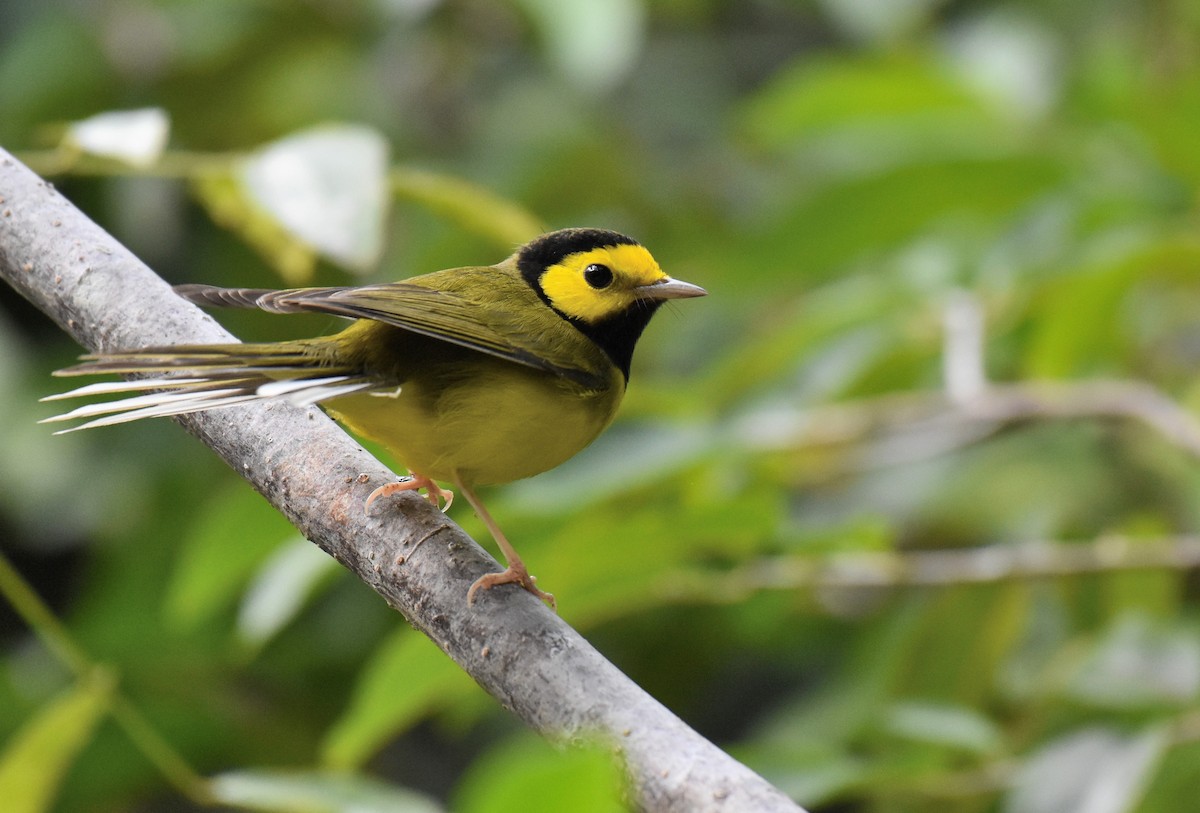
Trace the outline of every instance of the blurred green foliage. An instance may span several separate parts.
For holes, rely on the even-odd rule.
[[[0,143],[24,158],[170,280],[251,286],[399,278],[453,265],[496,261],[541,224],[609,226],[638,236],[672,274],[708,287],[710,298],[663,314],[642,341],[622,418],[595,446],[557,471],[491,493],[492,508],[565,615],[626,672],[700,730],[815,811],[1189,812],[1200,780],[1200,645],[1194,565],[1127,568],[1119,550],[1194,550],[1200,493],[1193,411],[1200,403],[1200,241],[1195,232],[1200,164],[1200,16],[1191,2],[729,0],[389,0],[280,2],[220,0],[0,1]],[[0,602],[0,796],[20,810],[179,810],[207,795],[246,810],[530,810],[534,794],[556,810],[612,810],[620,793],[606,755],[545,749],[362,584],[324,562],[231,473],[167,421],[54,438],[33,422],[49,414],[50,373],[79,351],[7,288],[0,291],[0,534],[4,550],[101,672],[61,660]],[[973,373],[946,363],[948,310],[965,301],[980,315],[989,380],[1024,386],[1026,409],[984,418],[947,402],[945,381]],[[355,215],[331,234],[279,207],[307,194],[264,182],[264,155],[333,131],[314,159],[328,167],[315,195],[343,195]],[[161,108],[171,129],[165,154],[141,168],[91,154],[76,123],[107,111]],[[244,339],[278,338],[331,328],[327,319],[221,316]],[[1097,410],[1082,382],[1098,378],[1147,383],[1156,390],[1126,388],[1123,408]],[[1096,573],[1038,571],[1062,549],[1096,552]],[[912,576],[932,551],[978,552],[924,582]],[[1034,557],[1016,578],[985,577],[1019,550]],[[1061,408],[1036,408],[1045,381],[1060,384]],[[130,736],[130,707],[165,744]],[[189,803],[188,768],[214,780]],[[483,527],[461,508],[454,517],[476,536]]]

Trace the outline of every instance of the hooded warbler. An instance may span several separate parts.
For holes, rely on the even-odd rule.
[[[545,233],[496,265],[452,268],[397,282],[362,286],[275,290],[186,285],[175,288],[181,296],[199,305],[256,308],[273,313],[323,312],[355,320],[339,333],[316,338],[268,343],[169,346],[85,356],[80,364],[55,373],[66,376],[101,373],[151,375],[135,381],[92,384],[44,400],[123,392],[141,393],[115,401],[85,406],[46,421],[89,419],[70,431],[157,416],[175,415],[270,399],[285,399],[300,405],[321,404],[337,421],[388,449],[413,477],[375,489],[365,503],[405,490],[424,489],[433,505],[453,500],[435,481],[450,481],[464,494],[507,558],[506,570],[481,576],[467,592],[470,605],[479,589],[515,582],[554,606],[553,596],[538,589],[524,564],[474,492],[476,486],[510,482],[549,470],[581,451],[611,422],[626,389],[634,345],[663,301],[706,295],[703,288],[666,276],[649,252],[632,238],[609,230],[578,228]]]

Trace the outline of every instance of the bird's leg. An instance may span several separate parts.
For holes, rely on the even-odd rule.
[[[460,492],[463,493],[477,515],[490,532],[506,559],[507,567],[503,572],[485,574],[476,580],[469,589],[467,596],[468,607],[473,604],[475,593],[481,589],[489,589],[499,584],[516,583],[541,600],[547,602],[556,612],[556,602],[553,595],[539,589],[536,585],[536,578],[530,575],[521,559],[473,490],[464,483],[456,474],[455,483]]]
[[[379,498],[405,491],[426,489],[426,499],[436,507],[440,507],[443,512],[448,511],[453,501],[454,493],[438,486],[436,482],[422,475],[413,473],[407,478],[398,482],[390,483],[376,488],[368,497],[365,503],[365,510],[369,512],[372,503]],[[444,500],[444,505],[440,505],[440,500]]]

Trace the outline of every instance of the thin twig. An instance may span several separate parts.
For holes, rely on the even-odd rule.
[[[1093,574],[1154,570],[1186,570],[1200,568],[1200,536],[1151,538],[1108,536],[1089,542],[1040,541],[966,549],[906,552],[862,552],[807,556],[790,555],[758,559],[722,573],[679,573],[664,581],[662,592],[677,601],[736,602],[762,591],[882,590],[905,587],[928,588],[1021,581],[1032,581]]]
[[[111,674],[111,670],[97,663],[86,654],[51,610],[16,570],[4,555],[0,552],[0,595],[7,600],[21,618],[49,649],[78,679],[88,680],[99,674]],[[207,804],[213,801],[206,782],[168,742],[162,737],[129,700],[118,691],[113,691],[109,711],[126,734],[179,792],[198,804]]]
[[[0,552],[0,595],[13,607],[17,614],[35,633],[50,652],[78,678],[91,672],[94,665],[57,618],[4,555]]]
[[[1189,455],[1200,457],[1200,420],[1151,385],[1138,381],[1113,379],[1058,382],[1033,382],[986,386],[973,397],[956,401],[937,391],[901,393],[807,409],[783,410],[773,407],[769,414],[744,416],[738,423],[738,436],[748,446],[763,450],[785,450],[875,442],[876,447],[862,457],[874,466],[913,462],[914,458],[942,454],[986,438],[1007,425],[1032,420],[1127,420],[1140,422]],[[903,455],[880,452],[887,439],[918,434],[930,442],[904,445]]]

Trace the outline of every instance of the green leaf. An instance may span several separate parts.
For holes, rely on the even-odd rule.
[[[37,813],[50,809],[56,793],[68,769],[84,746],[90,741],[97,724],[109,708],[114,684],[111,675],[97,671],[79,682],[77,686],[51,702],[17,732],[0,755],[0,795],[5,813]]]
[[[709,397],[722,403],[780,379],[794,379],[797,368],[824,366],[835,360],[834,373],[838,375],[872,361],[885,349],[896,345],[895,335],[881,327],[895,317],[895,309],[919,305],[919,296],[877,273],[847,275],[809,292],[783,319],[756,330],[747,338],[737,342],[718,360],[710,364],[707,372]],[[771,405],[756,404],[735,426],[738,441],[754,444],[759,438],[772,436]],[[797,405],[793,397],[784,407],[794,413]],[[837,393],[825,390],[819,396],[829,397]]]
[[[876,128],[877,147],[885,146],[877,128],[888,128],[894,135],[896,123],[919,132],[945,136],[946,124],[972,116],[978,117],[984,106],[931,58],[894,52],[882,54],[854,53],[818,58],[808,55],[791,67],[780,72],[746,105],[744,123],[752,138],[766,146],[776,148],[849,126]]]
[[[173,572],[165,601],[165,612],[168,619],[183,628],[193,627],[206,621],[233,603],[237,595],[263,561],[287,538],[295,533],[295,529],[256,493],[239,481],[217,492],[207,500],[199,519],[188,532],[182,543],[178,562]]]
[[[516,483],[505,490],[505,497],[516,504],[517,509],[532,513],[559,513],[565,505],[575,510],[608,499],[619,493],[630,493],[651,487],[668,475],[692,463],[714,448],[716,439],[711,427],[705,424],[673,422],[647,422],[641,425],[626,424],[609,432],[584,454],[563,464],[546,477],[537,477]]]
[[[1003,805],[1003,813],[1124,813],[1137,809],[1145,789],[1167,750],[1170,740],[1169,731],[1164,727],[1152,727],[1135,736],[1126,737],[1104,728],[1094,727],[1069,734],[1054,741],[1040,750],[1020,769]]]
[[[408,167],[393,168],[390,176],[393,192],[398,196],[419,203],[434,212],[460,224],[463,228],[486,237],[508,248],[525,243],[545,230],[542,221],[520,205],[501,197],[489,190],[458,178]]]
[[[892,250],[948,222],[956,222],[960,230],[975,228],[998,233],[1006,222],[1058,185],[1066,176],[1064,164],[1049,155],[1027,154],[956,158],[953,154],[898,166],[881,173],[868,173],[826,186],[798,201],[776,227],[758,238],[768,246],[760,250],[759,263],[786,272],[790,283],[799,267],[809,276],[824,278],[844,264],[867,256],[873,251]],[[771,280],[771,275],[764,274],[760,282]]]
[[[482,696],[476,684],[447,656],[425,637],[408,630],[400,630],[380,646],[372,660],[362,671],[348,708],[329,730],[322,748],[322,759],[325,764],[341,769],[360,765],[388,741],[429,714],[453,704],[469,703],[473,697]]]
[[[836,745],[826,747],[813,743],[774,743],[769,745],[742,747],[736,750],[735,756],[763,776],[773,785],[792,798],[802,800],[808,805],[822,804],[868,783],[873,773],[873,765],[868,759],[849,753]]]
[[[524,813],[558,813],[565,810],[574,813],[618,813],[627,809],[621,802],[623,781],[611,749],[600,746],[576,746],[561,752],[532,734],[522,733],[511,740],[500,743],[473,764],[457,790],[454,808],[461,813],[505,813],[518,810]]]
[[[751,742],[756,747],[776,746],[791,750],[800,744],[820,755],[832,749],[848,748],[859,734],[874,727],[877,720],[887,709],[893,687],[900,682],[908,665],[908,656],[920,631],[925,608],[921,601],[912,599],[892,609],[883,622],[867,628],[864,633],[851,641],[852,654],[829,681],[816,691],[805,689],[791,704],[783,705],[763,721]]]
[[[1169,326],[1174,308],[1185,308],[1189,316],[1194,310],[1188,299],[1192,294],[1195,269],[1200,259],[1200,246],[1191,233],[1146,235],[1129,229],[1102,233],[1091,251],[1102,259],[1084,263],[1051,280],[1037,293],[1026,362],[1027,374],[1036,377],[1061,377],[1099,370],[1107,372],[1119,363],[1137,338],[1129,335],[1138,315],[1150,330],[1150,341],[1166,343],[1158,333]],[[1147,310],[1146,314],[1137,314],[1137,305]],[[1166,281],[1177,283],[1175,288],[1162,285]],[[1186,317],[1174,316],[1182,322]]]
[[[787,510],[783,496],[772,490],[721,488],[718,475],[695,475],[695,468],[674,478],[638,488],[636,481],[625,494],[570,517],[523,516],[501,504],[512,537],[536,541],[522,546],[527,563],[533,562],[542,585],[572,597],[563,611],[573,624],[584,629],[605,620],[643,613],[649,608],[678,601],[680,593],[694,595],[693,590],[704,591],[711,565],[700,564],[706,560],[739,561],[775,542],[772,535]],[[695,494],[676,494],[680,481],[699,481]],[[578,506],[568,500],[559,506]]]
[[[229,772],[213,776],[209,786],[215,799],[225,804],[258,811],[277,811],[281,813],[438,813],[444,809],[433,800],[421,794],[359,775],[324,772],[271,770],[261,769]]]
[[[1119,322],[1117,314],[1124,305],[1129,289],[1140,278],[1135,263],[1121,262],[1086,269],[1047,286],[1043,295],[1040,311],[1034,323],[1034,334],[1028,345],[1027,375],[1034,378],[1060,378],[1094,371],[1096,360],[1113,360],[1119,355],[1120,335],[1114,328]]]
[[[911,643],[904,682],[900,689],[904,696],[918,695],[942,701],[973,704],[986,699],[990,682],[1019,644],[1021,632],[1029,620],[1032,600],[1029,585],[1015,583],[984,586],[961,586],[949,588],[924,600],[924,617],[920,633]]]
[[[1191,813],[1191,803],[1187,800],[1194,800],[1195,788],[1200,787],[1200,742],[1193,741],[1176,741],[1164,756],[1162,761],[1143,797],[1139,811],[1146,813],[1161,811],[1179,811],[1183,813]]]
[[[1152,617],[1163,619],[1173,618],[1181,612],[1187,590],[1187,577],[1185,572],[1172,569],[1157,571],[1116,571],[1109,574],[1101,584],[1107,605],[1113,617],[1131,613],[1140,613]]]

